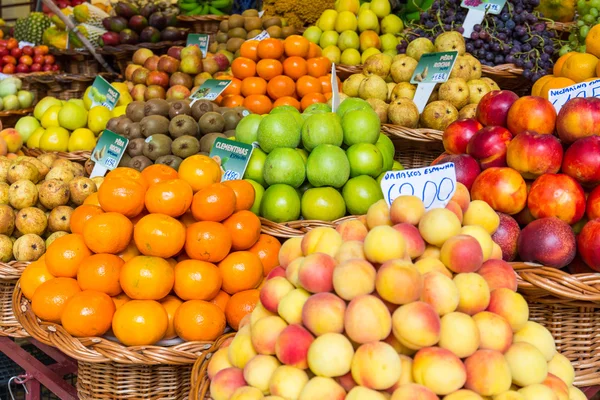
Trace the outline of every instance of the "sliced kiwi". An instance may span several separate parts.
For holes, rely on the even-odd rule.
[[[154,134],[146,139],[144,143],[143,150],[143,155],[147,157],[152,160],[156,160],[159,156],[168,155],[171,153],[171,146],[172,142],[171,138],[166,135],[162,134]]]
[[[156,99],[151,99],[145,102],[144,110],[145,116],[150,116],[157,115],[167,117],[169,112],[169,104],[166,100],[162,99],[154,98]]]
[[[134,157],[143,154],[143,149],[145,141],[145,139],[143,138],[135,138],[137,139],[130,140],[127,147],[127,153],[130,157]]]
[[[240,27],[236,28],[234,28],[229,30],[228,33],[228,37],[231,38],[240,38],[245,39],[247,34],[246,30],[244,28]]]
[[[177,115],[170,121],[169,128],[169,132],[172,138],[178,138],[182,136],[198,136],[199,130],[199,126],[192,116],[186,115]]]
[[[139,101],[133,101],[127,105],[126,110],[126,114],[127,118],[128,118],[134,122],[139,122],[145,115],[145,102]]]
[[[190,108],[189,101],[185,100],[178,100],[173,102],[170,105],[169,114],[169,118],[173,119],[175,116],[183,114],[186,115],[192,115],[191,106]]]
[[[213,103],[209,101],[205,100],[198,100],[191,106],[192,112],[192,116],[197,120],[199,120],[205,113],[213,111],[214,107]]]
[[[230,109],[222,114],[223,117],[225,122],[223,130],[225,131],[230,130],[234,130],[237,126],[239,122],[241,119],[237,112],[234,110]]]
[[[171,167],[176,170],[178,170],[179,166],[183,160],[179,157],[172,155],[167,155],[159,157],[155,160],[155,164],[162,164],[167,165]]]
[[[200,151],[203,152],[210,153],[211,150],[215,141],[218,137],[226,138],[226,136],[222,133],[212,132],[214,133],[209,133],[203,136],[200,140]]]
[[[225,121],[223,117],[220,113],[212,111],[213,112],[208,112],[203,115],[202,116],[199,121],[200,133],[204,134],[212,132],[222,132],[225,125]]]
[[[177,138],[172,142],[171,146],[171,150],[172,154],[181,158],[184,159],[198,153],[200,149],[200,145],[199,141],[195,137],[186,135]]]
[[[280,18],[278,17],[268,17],[264,19],[263,20],[263,28],[266,29],[272,26],[277,26],[282,27],[282,22]]]
[[[220,22],[219,27],[219,31],[222,32],[227,32],[229,29],[229,22],[228,20],[224,20]]]
[[[116,127],[114,131],[116,133],[123,136],[126,136],[126,132],[128,131],[129,127],[130,124],[134,122],[130,120],[131,119],[124,117],[126,118],[123,118],[118,122]]]
[[[143,136],[141,132],[141,126],[139,122],[133,122],[129,124],[128,129],[126,133],[126,137],[131,140],[131,139],[142,138]]]
[[[143,118],[140,124],[141,128],[141,132],[143,136],[148,137],[155,134],[167,134],[169,127],[169,121],[166,117],[159,115],[151,115]]]
[[[153,165],[153,162],[147,157],[143,155],[139,155],[130,159],[129,163],[129,167],[137,170],[141,172],[142,171],[146,168],[151,165]]]
[[[242,45],[245,41],[245,37],[241,38],[233,37],[228,40],[226,44],[226,50],[232,53],[235,53]]]
[[[242,16],[238,14],[232,14],[229,18],[228,22],[228,26],[229,30],[236,28],[241,28],[244,26],[245,22],[245,17]]]

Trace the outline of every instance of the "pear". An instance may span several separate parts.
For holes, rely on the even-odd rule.
[[[501,90],[497,83],[490,78],[486,77],[481,78],[481,80],[482,80],[488,84],[492,90],[493,91],[497,91]]]
[[[84,107],[71,102],[67,102],[60,110],[58,114],[58,121],[61,127],[70,130],[75,130],[87,126],[88,112]]]
[[[358,93],[359,87],[362,81],[367,78],[366,76],[361,73],[357,74],[352,74],[343,82],[342,91],[350,97],[358,97]]]
[[[46,129],[52,127],[59,127],[60,125],[58,121],[58,115],[62,107],[61,105],[53,105],[48,108],[43,114],[40,121],[42,127]]]
[[[468,86],[465,80],[461,78],[450,78],[449,80],[441,85],[439,89],[438,95],[440,100],[444,100],[449,101],[452,105],[458,109],[460,109],[469,104],[470,98],[470,91]]]
[[[476,118],[477,104],[469,104],[460,109],[458,119],[469,119]]]
[[[359,97],[365,100],[372,98],[381,99],[379,100],[385,101],[387,98],[388,89],[387,91],[387,84],[384,79],[377,75],[371,75],[371,76],[362,81],[359,87]]]
[[[417,107],[413,101],[409,99],[400,97],[393,101],[388,108],[388,118],[393,124],[409,128],[415,128],[418,126],[419,118],[419,112]]]
[[[485,81],[481,79],[474,79],[476,80],[471,80],[467,82],[469,88],[470,94],[470,104],[478,104],[483,96],[488,93],[492,90],[489,84]]]
[[[391,11],[391,6],[389,0],[372,0],[370,3],[370,10],[374,12],[378,18],[383,18],[389,15]]]
[[[73,131],[68,141],[68,152],[81,151],[89,151],[93,150],[96,144],[96,138],[94,134],[90,129],[84,128],[80,128]]]
[[[449,31],[451,32],[446,32],[438,36],[435,41],[435,51],[437,52],[458,51],[458,55],[464,55],[466,51],[465,41],[463,36],[459,32],[453,31]]]
[[[458,56],[456,61],[450,74],[450,78],[461,78],[467,81],[471,79],[472,71],[472,64],[469,59],[465,56]]]
[[[397,100],[399,98],[406,98],[412,100],[416,92],[416,85],[413,85],[408,82],[401,82],[396,84],[391,94],[390,100],[393,101]]]
[[[385,79],[389,76],[391,68],[392,62],[392,57],[386,54],[381,53],[372,56],[367,59],[364,65],[363,70],[363,74],[368,76],[372,75],[376,75],[381,77]]]
[[[409,43],[406,52],[406,56],[413,58],[418,61],[419,61],[422,55],[427,53],[431,53],[436,51],[434,44],[430,40],[426,38],[417,38]]]
[[[469,78],[466,80],[480,79],[482,74],[482,67],[480,61],[469,53],[467,53],[462,57],[464,57],[469,61],[471,68],[471,74]]]
[[[359,13],[358,18],[358,28],[360,32],[371,30],[375,31],[375,32],[379,33],[379,21],[376,13],[369,9]]]
[[[420,117],[422,127],[443,131],[447,128],[447,126],[458,119],[458,111],[450,102],[446,101],[438,100],[427,105]]]
[[[371,106],[379,118],[381,123],[387,123],[388,117],[388,108],[389,108],[388,104],[384,101],[379,99],[371,98],[366,100]]]
[[[392,77],[395,83],[406,82],[410,82],[412,76],[418,64],[418,61],[411,57],[405,57],[398,60],[393,63],[390,70]]]

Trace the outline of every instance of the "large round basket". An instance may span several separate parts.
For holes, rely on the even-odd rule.
[[[63,50],[53,49],[51,53],[56,56],[66,73],[72,74],[94,76],[100,72],[102,68],[99,63],[90,52],[84,49],[80,50]]]
[[[362,65],[353,66],[345,65],[340,65],[336,64],[335,66],[336,72],[337,77],[342,81],[346,80],[348,77],[354,74],[361,73],[362,71]]]
[[[33,108],[28,108],[26,109],[16,110],[0,111],[0,130],[6,128],[11,128],[15,126],[17,122],[21,117],[29,115],[33,112]]]
[[[17,320],[12,309],[12,297],[15,286],[23,271],[29,263],[12,261],[8,263],[0,263],[0,336],[19,337],[25,337],[29,336]]]
[[[526,79],[523,75],[523,69],[513,64],[503,64],[493,67],[482,65],[482,76],[490,78],[496,82],[501,89],[511,90],[523,95],[529,94],[533,85],[533,81]]]
[[[186,16],[180,15],[177,17],[184,27],[185,26],[190,27],[190,32],[195,33],[215,34],[218,32],[221,21],[227,20],[230,17],[227,15],[213,15],[191,16]]]
[[[96,73],[84,74],[78,74],[62,73],[54,75],[45,75],[35,76],[27,78],[29,81],[34,82],[38,85],[44,85],[46,88],[46,95],[55,97],[62,100],[68,100],[72,98],[81,98],[85,92],[85,91],[93,82],[97,75],[104,77],[107,81],[115,81],[119,76],[115,73],[102,72],[102,73],[94,72]]]
[[[207,375],[207,370],[212,354],[210,354],[205,357],[199,358],[194,364],[191,373],[189,400],[204,400],[208,398],[208,394],[210,383],[209,379]],[[231,333],[223,336],[215,342],[214,351],[216,352],[226,341],[235,336],[235,333]]]
[[[66,159],[70,161],[75,162],[82,164],[85,164],[87,160],[89,160],[91,156],[91,151],[86,151],[64,152],[47,152],[43,150],[34,148],[34,150],[23,146],[22,151],[27,156],[33,157],[37,157],[42,154],[49,153],[54,153],[60,158]]]
[[[382,124],[382,131],[392,138],[402,139],[411,141],[426,142],[441,142],[442,140],[443,132],[438,130],[423,128],[418,128],[414,129],[392,124]]]

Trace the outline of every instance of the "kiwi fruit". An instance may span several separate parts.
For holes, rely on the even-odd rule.
[[[228,20],[224,20],[220,22],[219,27],[219,31],[222,32],[227,32],[229,29],[229,22]]]
[[[226,50],[232,53],[235,53],[242,45],[245,41],[245,36],[244,38],[240,38],[234,37],[236,38],[230,38],[227,42],[226,46]]]
[[[139,101],[133,101],[127,105],[126,110],[126,114],[127,118],[128,118],[134,122],[139,122],[145,115],[145,102]]]
[[[225,32],[218,32],[215,37],[217,43],[226,43],[228,39],[228,36],[227,31],[223,31]],[[225,20],[224,22],[226,22]]]
[[[248,109],[242,106],[238,106],[233,108],[233,110],[235,110],[240,118],[240,120],[251,113]]]
[[[219,43],[217,47],[217,51],[224,50],[226,50],[226,46],[227,47],[226,43]]]
[[[127,134],[127,138],[131,140],[131,139],[142,138],[143,136],[141,132],[141,126],[139,122],[133,122],[129,125]]]
[[[199,123],[200,130],[202,134],[206,134],[212,132],[222,132],[225,125],[225,121],[223,117],[220,113],[212,111],[206,113],[200,118]]]
[[[155,134],[167,134],[169,129],[169,119],[163,116],[159,115],[151,115],[143,118],[140,124],[141,128],[141,132],[143,136],[148,137]]]
[[[222,133],[228,138],[235,136],[236,132],[234,128],[233,130],[227,130]]]
[[[128,144],[126,152],[130,157],[134,157],[143,154],[143,149],[145,141],[145,139],[143,138],[135,138],[137,139],[130,140]]]
[[[239,122],[241,119],[237,112],[234,110],[230,109],[222,114],[223,117],[225,122],[223,130],[225,131],[230,130],[234,130],[237,126]]]
[[[286,38],[296,33],[296,31],[295,27],[291,26],[284,26],[286,27],[282,27],[281,32],[282,37],[285,38]]]
[[[236,28],[243,28],[245,23],[245,17],[242,16],[238,14],[233,14],[229,17],[228,26],[229,30]]]
[[[176,116],[181,114],[188,115],[192,115],[191,106],[190,108],[189,101],[185,100],[176,100],[170,104],[169,114],[169,118],[172,119]]]
[[[217,107],[213,110],[216,112],[220,113],[222,115],[226,112],[232,109],[228,107]]]
[[[205,100],[198,100],[191,106],[192,114],[193,118],[198,121],[205,113],[213,111],[213,103],[209,101]]]
[[[282,29],[280,26],[276,25],[272,25],[265,29],[271,38],[281,38],[282,36]]]
[[[121,119],[126,118],[125,114],[117,117],[109,119],[109,120],[106,125],[106,129],[110,130],[116,133],[116,131],[115,130],[118,123]]]
[[[282,27],[282,22],[280,18],[278,17],[268,17],[263,20],[263,28],[266,29],[272,26],[277,26]]]
[[[246,9],[248,10],[244,10],[241,15],[245,17],[258,17],[258,10],[254,9]]]
[[[118,165],[118,167],[127,167],[129,166],[129,162],[132,158],[128,153],[124,153]]]
[[[203,152],[210,153],[211,150],[215,141],[218,137],[226,138],[225,134],[214,132],[213,133],[209,133],[203,136],[200,140],[200,151]]]
[[[171,153],[171,148],[172,140],[169,136],[162,134],[154,134],[146,139],[143,146],[143,155],[147,157],[152,160],[156,160],[159,156],[168,155]]]
[[[171,137],[176,138],[183,136],[197,136],[199,132],[199,128],[198,124],[194,119],[194,118],[188,115],[177,115],[170,121],[169,128],[169,133]]]
[[[246,17],[245,19],[244,28],[246,31],[250,31],[263,28],[262,27],[262,22],[260,18],[261,17],[255,16],[257,17]]]
[[[233,38],[240,38],[245,39],[247,34],[247,33],[244,29],[240,27],[241,28],[234,28],[229,30],[228,32],[228,36],[230,39]]]
[[[149,100],[145,102],[144,110],[145,116],[153,116],[157,115],[161,116],[166,117],[168,116],[170,104],[166,100],[162,99],[155,98]]]
[[[159,157],[155,160],[155,164],[162,164],[167,165],[171,167],[176,170],[178,170],[179,166],[183,160],[179,157],[172,155],[167,155]]]
[[[177,138],[172,142],[171,146],[171,150],[172,154],[181,158],[184,159],[198,153],[200,149],[200,145],[199,141],[194,136],[185,135]]]
[[[128,166],[141,172],[142,171],[146,168],[151,165],[153,165],[153,162],[147,157],[143,155],[139,155],[130,159],[129,164]]]
[[[247,40],[251,39],[259,35],[262,31],[263,30],[258,29],[256,30],[249,31],[246,37]]]
[[[122,118],[118,123],[114,132],[122,136],[126,136],[126,132],[128,131],[129,127],[129,125],[133,123],[129,118]]]

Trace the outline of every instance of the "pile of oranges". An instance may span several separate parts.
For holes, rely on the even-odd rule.
[[[156,164],[145,169],[142,173],[130,168],[118,168],[108,173],[95,196],[90,198],[73,212],[70,223],[72,233],[56,239],[48,248],[44,256],[26,268],[20,281],[22,292],[31,302],[33,312],[44,321],[61,324],[67,332],[76,337],[102,336],[111,329],[118,340],[128,346],[153,344],[161,340],[178,337],[187,341],[212,341],[222,334],[227,324],[236,330],[242,318],[253,310],[259,298],[259,288],[267,274],[278,265],[279,242],[272,236],[261,234],[261,223],[257,216],[249,211],[254,201],[254,190],[251,184],[242,180],[221,182],[221,168],[215,161],[203,155],[195,155],[185,160],[177,171],[168,166]]]
[[[284,40],[269,38],[261,41],[249,40],[243,43],[240,49],[240,56],[231,63],[232,76],[222,76],[218,79],[231,79],[232,82],[217,100],[220,105],[226,107],[243,106],[256,114],[268,114],[273,107],[284,105],[290,105],[301,111],[314,103],[325,103],[331,96],[332,89],[331,80],[331,62],[328,58],[321,56],[321,48],[300,35],[291,35]],[[338,77],[338,88],[342,87]]]

